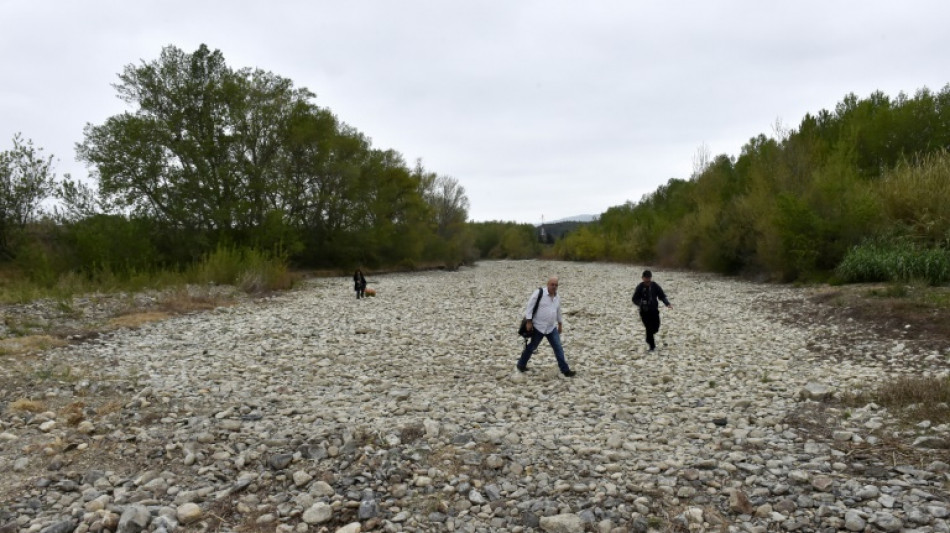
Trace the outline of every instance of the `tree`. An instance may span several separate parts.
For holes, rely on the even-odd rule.
[[[158,61],[126,66],[115,87],[120,97],[137,109],[107,119],[103,125],[86,127],[84,141],[76,148],[80,158],[93,165],[101,196],[134,213],[158,219],[175,229],[213,233],[224,240],[239,241],[252,229],[265,223],[269,212],[279,208],[277,189],[281,181],[280,164],[291,116],[314,95],[305,89],[295,89],[290,81],[263,71],[246,69],[235,72],[228,67],[221,52],[202,45],[190,55],[172,46],[164,48]]]
[[[467,219],[469,203],[465,190],[455,178],[443,175],[427,174],[423,186],[425,190],[424,194],[427,201],[432,208],[435,216],[438,234],[445,238],[449,238],[463,226]]]
[[[35,149],[31,140],[23,140],[19,133],[13,137],[13,149],[0,152],[0,257],[9,259],[15,257],[14,240],[16,233],[23,230],[29,222],[33,222],[42,210],[41,203],[52,196],[54,185],[55,175],[52,170],[52,156],[43,158],[42,149]]]

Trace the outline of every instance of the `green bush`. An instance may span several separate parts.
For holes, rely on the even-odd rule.
[[[74,223],[66,230],[67,240],[71,243],[76,259],[75,267],[90,274],[104,270],[120,276],[138,271],[147,271],[158,267],[158,254],[153,245],[151,236],[152,230],[150,223],[143,219],[132,219],[119,215],[97,214]]]
[[[197,283],[211,283],[237,286],[246,292],[252,293],[291,288],[292,282],[285,258],[270,255],[254,249],[220,246],[213,252],[208,254],[198,263],[191,268],[188,278]]]
[[[938,285],[950,282],[950,251],[939,248],[924,248],[908,243],[892,243],[870,242],[851,248],[836,270],[836,274],[846,282],[924,281],[932,285]]]

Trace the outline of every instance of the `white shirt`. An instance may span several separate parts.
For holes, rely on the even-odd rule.
[[[556,328],[562,320],[559,295],[551,296],[546,287],[543,290],[542,299],[538,306],[537,312],[532,317],[532,313],[538,294],[537,290],[533,291],[526,306],[525,315],[526,318],[532,320],[533,328],[546,335]]]

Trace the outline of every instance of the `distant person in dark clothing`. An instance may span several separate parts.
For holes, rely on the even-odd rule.
[[[646,330],[646,341],[649,346],[649,351],[653,352],[656,348],[654,336],[658,331],[660,327],[659,301],[663,302],[667,308],[673,308],[660,285],[652,281],[652,274],[651,270],[645,270],[642,275],[642,281],[636,288],[632,296],[632,303],[639,308],[640,316]]]
[[[357,300],[365,296],[365,291],[367,284],[366,280],[361,270],[357,269],[355,272],[353,277]]]

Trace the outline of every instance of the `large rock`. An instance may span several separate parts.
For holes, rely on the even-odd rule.
[[[539,523],[540,529],[546,532],[553,533],[584,533],[584,523],[578,515],[569,513],[546,517],[541,517]]]
[[[799,392],[799,397],[803,400],[822,401],[831,398],[835,391],[833,388],[827,385],[815,382],[808,382]]]
[[[313,505],[304,512],[302,518],[307,524],[321,524],[329,521],[332,517],[333,512],[331,506],[324,502],[318,502]]]
[[[139,533],[147,528],[151,520],[151,515],[148,509],[141,505],[132,505],[125,508],[120,517],[118,525],[117,533]]]

